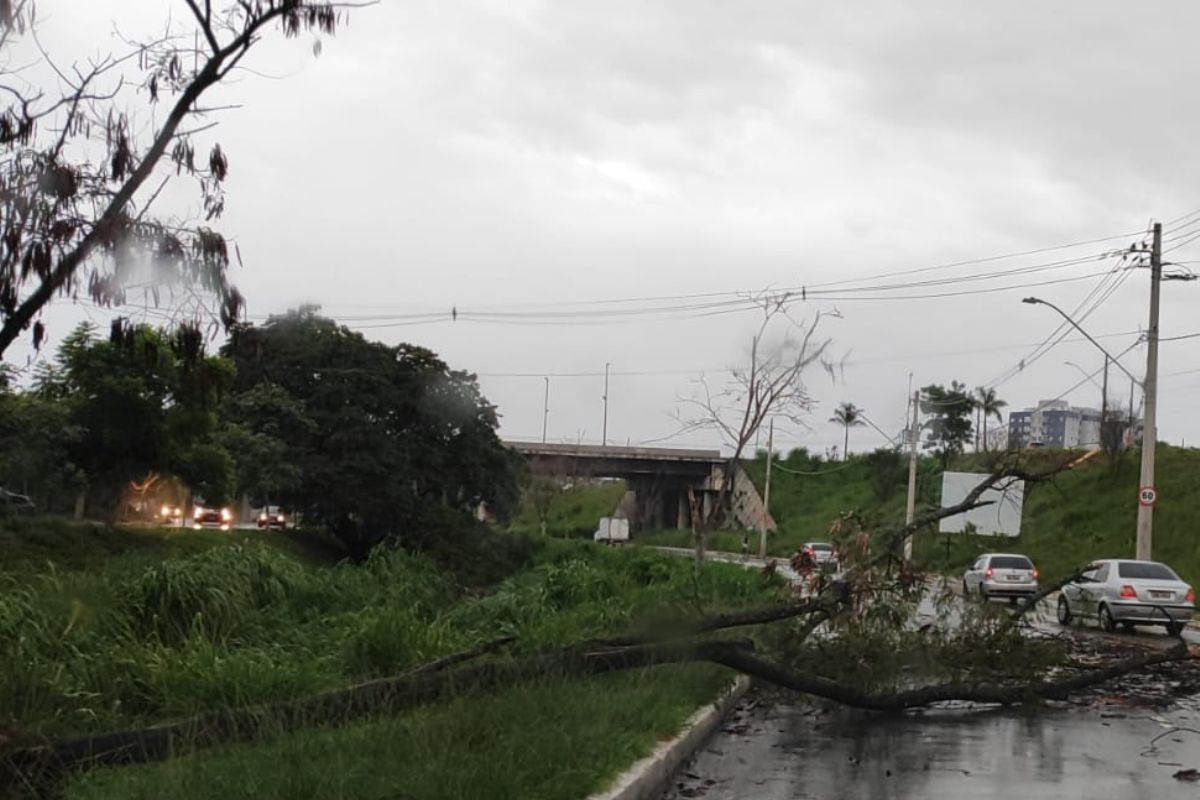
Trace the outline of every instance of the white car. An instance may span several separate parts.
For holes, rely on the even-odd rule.
[[[965,596],[976,595],[983,599],[1006,598],[1013,602],[1020,598],[1030,598],[1037,594],[1039,573],[1032,562],[1027,556],[1019,554],[993,553],[981,555],[963,575],[963,591]]]

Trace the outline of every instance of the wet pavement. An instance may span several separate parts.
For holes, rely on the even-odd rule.
[[[932,711],[886,716],[839,710],[826,712],[811,706],[777,705],[753,694],[736,709],[724,726],[675,777],[673,786],[662,800],[734,800],[919,798],[923,800],[982,798],[1125,800],[1140,799],[1200,798],[1200,783],[1177,779],[1175,773],[1200,766],[1200,710],[1185,705],[1159,711],[1117,707],[1036,711]],[[1194,726],[1198,732],[1177,730]]]
[[[1158,675],[1127,676],[1092,696],[1083,706],[1033,710],[927,709],[894,716],[776,702],[778,694],[752,693],[690,763],[681,769],[663,800],[785,800],[994,798],[1111,800],[1200,798],[1200,782],[1176,773],[1200,769],[1200,670],[1171,679]],[[1166,647],[1173,641],[1156,629],[1127,634],[1105,634],[1091,626],[1065,629],[1056,622],[1053,595],[1026,614],[1025,621],[1034,635],[1060,635],[1069,631],[1072,641],[1108,651]],[[962,602],[936,604],[940,581],[931,581],[929,594],[917,607],[916,622],[958,626]],[[709,557],[760,569],[763,561],[710,552]],[[1194,628],[1184,634],[1191,644],[1200,643],[1200,634]],[[796,584],[801,579],[788,568],[784,576]]]

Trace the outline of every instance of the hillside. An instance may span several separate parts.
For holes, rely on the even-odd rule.
[[[932,532],[918,534],[915,545],[918,557],[934,569],[958,571],[979,553],[997,549],[1015,550],[1029,554],[1049,578],[1063,573],[1093,558],[1133,555],[1138,477],[1138,453],[1128,453],[1114,471],[1103,456],[1059,476],[1054,482],[1030,487],[1026,497],[1021,537],[1000,541],[990,537],[945,536]],[[857,510],[872,527],[892,525],[903,520],[907,476],[906,463],[872,463],[872,456],[853,457],[846,463],[826,462],[799,451],[776,463],[772,476],[771,507],[780,531],[771,537],[769,550],[772,555],[786,555],[805,541],[826,538],[830,523],[846,511]],[[1170,564],[1190,583],[1200,581],[1200,450],[1159,444],[1157,467],[1159,499],[1155,512],[1154,558]],[[940,499],[940,465],[932,458],[922,457],[919,470],[917,507],[935,505]],[[685,545],[691,540],[687,531],[664,531],[646,535],[646,542]],[[740,533],[719,533],[714,538],[714,548],[735,551],[741,547]],[[975,471],[982,469],[979,457],[967,454],[951,465],[954,470]],[[761,456],[746,466],[761,489],[765,463]],[[1041,450],[1033,458],[1046,459],[1053,454]]]

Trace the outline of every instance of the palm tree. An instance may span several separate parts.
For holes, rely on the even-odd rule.
[[[843,460],[848,459],[848,437],[850,427],[864,425],[863,411],[854,404],[849,402],[842,402],[837,408],[829,421],[843,425],[844,434]]]
[[[994,388],[981,386],[976,388],[976,406],[982,417],[982,430],[984,449],[988,450],[987,429],[988,418],[994,416],[999,423],[1003,421],[1001,409],[1007,406],[1007,402],[998,398]]]

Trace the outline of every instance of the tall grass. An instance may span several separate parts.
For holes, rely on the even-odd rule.
[[[149,563],[138,558],[99,569],[0,574],[0,723],[29,736],[50,737],[143,724],[222,708],[290,698],[373,676],[387,675],[506,634],[518,637],[518,647],[530,650],[625,629],[635,618],[664,609],[693,614],[698,603],[715,609],[759,602],[770,588],[756,575],[734,567],[712,569],[694,586],[686,561],[635,551],[614,552],[585,543],[549,542],[533,567],[508,579],[489,595],[474,596],[427,558],[396,551],[378,551],[366,564],[313,565],[270,545],[243,540]]]

